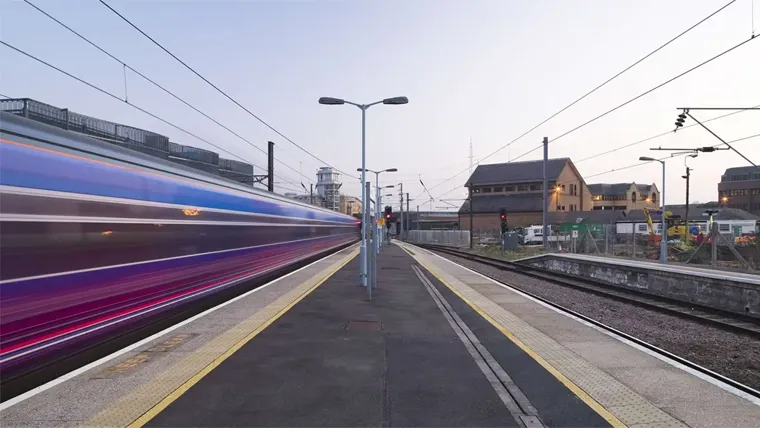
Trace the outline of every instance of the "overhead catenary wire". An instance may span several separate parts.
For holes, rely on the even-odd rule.
[[[81,78],[35,56],[0,39],[1,44],[19,53],[44,65],[81,83],[106,95],[122,102],[165,124],[170,126],[190,136],[206,143],[231,156],[243,162],[247,162],[245,159],[201,137],[196,134],[181,127],[131,102],[122,99],[118,96],[104,89]],[[275,176],[294,185],[295,184],[281,177]],[[252,165],[261,169],[267,169],[253,164]]]
[[[524,137],[539,127],[573,106],[595,92],[632,68],[642,62],[689,32],[717,14],[735,2],[736,0],[731,1],[691,26],[632,64],[597,86],[574,101],[548,117],[519,136],[478,161],[479,163],[491,157]],[[532,149],[528,152],[521,155],[509,161],[512,162],[525,156],[541,147],[540,145],[538,148]],[[469,170],[469,166],[451,177],[452,179]],[[437,187],[444,183],[440,183],[430,188]]]
[[[576,164],[593,159],[627,148],[669,135],[673,134],[672,130],[645,138],[632,143],[627,144],[602,152],[586,157],[574,162]],[[707,123],[740,113],[748,111],[747,109],[742,109],[701,121],[703,123]],[[696,122],[682,127],[681,130],[697,126],[699,126]],[[758,105],[750,108],[758,108],[760,105]]]
[[[136,25],[116,10],[103,0],[99,0],[103,5],[140,33],[149,40],[181,64],[190,71],[251,116],[281,137],[295,146],[319,162],[349,177],[357,178],[333,166],[321,159],[286,136],[267,122],[244,106],[190,66],[174,54]]]
[[[736,49],[757,38],[751,37],[694,66],[687,70],[626,101],[623,103],[563,133],[549,141],[549,144],[572,133],[621,108],[666,85],[711,62]],[[513,162],[541,148],[544,144],[540,144],[510,161]],[[439,196],[440,197],[452,192],[457,189],[453,189]],[[453,178],[465,171],[464,170],[450,178]],[[434,187],[444,183],[442,182]]]
[[[606,171],[585,176],[584,179],[594,177],[624,170],[645,165],[651,163],[651,161],[642,161],[637,163],[611,169]],[[758,133],[728,141],[728,143],[734,143],[752,139],[760,137],[760,133]],[[674,154],[660,158],[657,160],[664,160],[684,156],[690,153],[685,152],[683,153]],[[569,180],[567,181],[559,182],[556,184],[567,184],[579,182],[579,180]],[[721,143],[709,147],[717,148],[725,145]]]
[[[652,162],[650,161],[641,161],[634,164],[630,164],[625,166],[613,168],[605,171],[585,176],[581,179],[561,181],[554,183],[554,185],[562,185],[578,183],[582,180],[612,173],[646,165]],[[728,143],[734,143],[752,139],[760,137],[760,133],[758,133],[728,141]],[[687,155],[688,153],[679,153],[657,159],[663,161]],[[716,144],[710,147],[717,148],[723,146],[723,144]],[[458,199],[449,199],[452,200],[466,201],[468,198],[460,198]]]
[[[672,130],[664,132],[633,142],[623,145],[613,149],[590,156],[574,162],[576,164],[618,151],[619,150],[627,148],[663,137],[672,134]],[[711,118],[703,121],[705,123],[718,120],[737,114],[748,111],[747,109],[743,109]],[[459,187],[456,187],[437,197],[440,198],[459,189]],[[695,123],[683,127],[682,130],[683,130],[697,126],[699,125]],[[749,137],[740,139],[735,141],[741,141],[749,138],[753,138],[756,136],[751,136]],[[721,146],[723,144],[719,144],[713,147]],[[729,141],[729,143],[733,143],[734,141]],[[749,108],[755,108],[754,106]],[[760,107],[759,105],[755,107]],[[615,171],[613,170],[608,172]]]
[[[218,121],[155,81],[131,66],[86,37],[59,20],[28,0],[24,0],[28,5],[69,31],[115,61],[121,64],[126,72],[127,69],[131,71],[163,91],[213,122],[248,144],[255,149],[266,155],[267,151],[261,148],[228,127]],[[276,161],[310,181],[314,181],[309,177],[304,175],[289,165],[274,157]],[[127,102],[126,95],[124,101]]]

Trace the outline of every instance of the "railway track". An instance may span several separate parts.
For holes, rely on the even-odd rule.
[[[499,269],[579,290],[664,313],[689,319],[755,337],[760,337],[760,326],[756,320],[748,320],[744,317],[709,308],[693,308],[688,304],[640,292],[621,290],[613,290],[608,286],[583,279],[540,268],[474,254],[447,247],[415,244],[419,247],[427,250],[451,255]],[[636,337],[609,326],[590,317],[556,303],[548,299],[531,292],[520,286],[484,272],[478,272],[508,287],[516,290],[534,299],[625,339],[651,351],[662,355],[704,375],[711,377],[755,398],[760,398],[760,391],[702,366],[687,359],[658,347]]]
[[[487,265],[499,269],[546,281],[563,286],[580,290],[649,309],[681,317],[686,317],[696,321],[720,327],[729,330],[760,338],[760,320],[750,317],[704,306],[686,303],[681,301],[640,291],[614,288],[610,286],[593,280],[514,262],[506,261],[461,251],[448,247],[427,244],[420,247],[452,255]],[[519,290],[520,286],[509,284]]]

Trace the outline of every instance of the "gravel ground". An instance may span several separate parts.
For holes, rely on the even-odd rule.
[[[670,315],[612,300],[593,294],[505,271],[445,253],[439,254],[479,272],[492,276],[509,284],[519,284],[520,289],[537,295],[617,329],[760,391],[760,340],[747,335],[740,334]]]

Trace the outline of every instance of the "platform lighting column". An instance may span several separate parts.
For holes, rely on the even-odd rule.
[[[665,162],[661,160],[650,157],[640,157],[639,160],[644,161],[654,161],[662,163],[662,179],[661,202],[662,206],[661,217],[661,223],[662,233],[660,249],[660,262],[664,264],[667,260],[667,233],[665,215],[665,179],[666,175]]]
[[[361,182],[366,183],[365,169],[366,167],[366,110],[370,107],[377,104],[395,105],[408,104],[408,97],[398,97],[388,98],[368,104],[360,104],[336,98],[326,97],[320,97],[319,103],[325,105],[338,105],[349,104],[358,107],[362,112],[362,139]],[[361,286],[367,286],[367,267],[366,236],[368,216],[367,211],[363,209],[362,222],[362,232],[360,250],[360,266]],[[364,186],[362,186],[362,207],[367,206],[367,200],[369,195]]]

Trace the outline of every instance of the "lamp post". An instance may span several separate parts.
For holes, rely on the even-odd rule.
[[[667,260],[667,233],[665,217],[665,179],[666,175],[665,166],[665,162],[661,160],[650,157],[640,157],[639,160],[642,161],[651,161],[660,162],[662,165],[662,179],[661,202],[662,206],[661,217],[661,222],[662,234],[660,249],[660,262],[664,264]]]
[[[357,171],[366,172],[373,172],[376,176],[376,184],[375,188],[376,192],[376,200],[379,202],[375,204],[375,209],[376,219],[379,219],[381,211],[380,198],[381,197],[380,192],[381,188],[379,186],[379,175],[384,172],[398,172],[397,168],[391,168],[377,171],[364,168],[364,169],[358,167]],[[379,254],[380,248],[379,242],[377,242],[375,246],[377,254]],[[393,185],[389,185],[382,188],[393,188]],[[378,230],[378,236],[381,234]],[[378,237],[378,241],[380,238]]]
[[[368,104],[360,104],[336,98],[326,97],[320,97],[319,103],[325,105],[338,105],[349,104],[358,107],[362,112],[362,156],[361,166],[362,172],[361,176],[362,190],[362,205],[363,209],[362,218],[362,229],[360,251],[360,266],[361,286],[367,286],[367,263],[366,244],[367,216],[365,208],[367,203],[368,196],[365,191],[365,185],[366,179],[364,170],[366,166],[366,110],[370,107],[377,104],[395,105],[408,104],[408,97],[398,97],[388,98]]]

